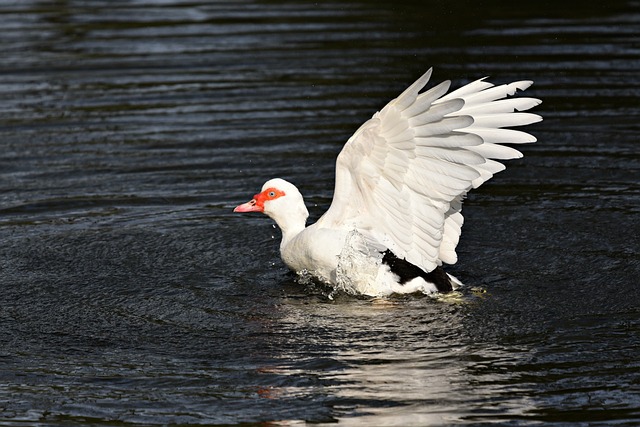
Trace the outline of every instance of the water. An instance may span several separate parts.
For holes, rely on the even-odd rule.
[[[374,426],[477,425],[640,425],[640,260],[638,246],[640,202],[639,116],[640,4],[634,0],[582,5],[560,1],[510,5],[498,1],[427,5],[423,2],[197,1],[25,1],[0,3],[0,296],[0,425],[301,425],[306,423]],[[437,299],[412,295],[379,300],[338,294],[329,300],[326,289],[298,284],[280,263],[277,252],[279,233],[265,217],[231,214],[232,207],[253,195],[267,179],[279,175],[298,184],[315,220],[330,204],[335,156],[355,128],[432,65],[435,82],[451,78],[456,86],[489,74],[497,84],[523,78],[536,81],[528,93],[545,101],[537,110],[546,120],[528,128],[540,141],[524,148],[525,155],[467,199],[459,263],[449,270],[469,285],[459,297]]]

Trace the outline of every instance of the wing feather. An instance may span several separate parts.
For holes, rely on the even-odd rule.
[[[467,149],[459,148],[450,148],[426,146],[419,146],[415,148],[417,157],[430,157],[447,162],[454,163],[461,165],[478,165],[485,162],[485,158],[477,153]]]
[[[404,109],[403,114],[407,117],[413,117],[428,110],[434,101],[444,95],[450,87],[451,83],[450,81],[444,81],[436,86],[418,95],[415,102],[411,106]]]
[[[478,154],[485,158],[488,158],[504,160],[511,159],[520,158],[523,156],[521,152],[517,150],[510,147],[496,144],[486,143],[479,146],[470,148]]]
[[[396,109],[401,111],[412,105],[415,101],[421,89],[426,85],[430,78],[432,74],[433,69],[431,68],[396,98],[393,102]]]
[[[416,146],[450,147],[451,148],[467,147],[481,145],[484,141],[482,138],[476,135],[468,133],[459,133],[453,132],[447,135],[441,135],[427,138],[419,137],[415,137],[414,139]]]
[[[525,111],[538,105],[542,102],[539,99],[522,97],[524,98],[514,98],[498,100],[488,103],[476,105],[467,105],[459,111],[462,114],[487,114],[510,113],[514,111]]]
[[[541,103],[537,98],[506,98],[519,90],[526,90],[532,81],[522,81],[496,86],[482,78],[449,93],[450,82],[444,82],[420,93],[429,80],[432,69],[420,78],[358,129],[345,145],[337,159],[334,199],[330,208],[318,221],[318,226],[356,228],[374,248],[389,248],[396,256],[403,258],[429,272],[442,263],[457,262],[456,248],[464,220],[461,213],[462,201],[469,190],[477,187],[505,167],[499,160],[522,157],[520,151],[500,144],[507,143],[527,143],[536,141],[535,137],[525,132],[506,128],[531,124],[541,120],[541,116],[525,112]]]
[[[497,114],[474,115],[473,119],[473,125],[478,127],[495,128],[500,128],[508,126],[521,126],[531,124],[539,121],[542,119],[539,115],[528,113],[501,113]]]
[[[532,135],[521,131],[509,129],[481,128],[476,126],[465,129],[466,132],[472,133],[482,138],[485,143],[516,143],[514,144],[535,142],[538,140]]]
[[[452,100],[432,107],[415,116],[409,116],[408,123],[411,126],[435,122],[440,120],[447,114],[460,110],[464,105],[464,101],[460,99],[454,99]]]
[[[444,135],[449,133],[452,131],[470,126],[473,122],[473,118],[470,116],[458,116],[454,117],[444,118],[435,122],[419,125],[415,125],[413,128],[416,137],[425,137],[439,135]]]
[[[447,100],[456,98],[465,99],[471,94],[478,93],[494,86],[494,85],[484,80],[488,77],[484,77],[484,78],[477,80],[466,85],[458,89],[453,91],[437,100],[433,103],[448,101]]]

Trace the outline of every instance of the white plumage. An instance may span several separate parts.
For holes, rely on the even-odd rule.
[[[269,180],[252,201],[236,207],[235,212],[260,211],[274,219],[282,231],[281,256],[289,268],[301,274],[307,274],[350,292],[371,295],[384,295],[392,293],[447,291],[460,284],[456,279],[441,272],[442,263],[452,264],[457,261],[456,249],[463,222],[461,211],[463,198],[470,189],[476,188],[505,167],[498,160],[523,157],[516,149],[503,145],[535,142],[535,138],[528,133],[503,128],[530,124],[542,120],[539,115],[523,112],[541,103],[533,98],[504,98],[529,87],[532,81],[522,81],[496,86],[481,79],[446,94],[451,83],[446,81],[420,94],[432,74],[430,70],[361,126],[347,142],[337,158],[335,191],[330,209],[314,224],[305,228],[308,213],[301,195],[295,186],[281,179]]]

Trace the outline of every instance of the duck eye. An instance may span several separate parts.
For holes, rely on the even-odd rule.
[[[268,194],[268,195],[270,198],[274,198],[276,195],[277,194],[273,191],[270,191]]]

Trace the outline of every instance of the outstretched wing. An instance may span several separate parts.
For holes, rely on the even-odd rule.
[[[345,145],[337,159],[335,192],[331,206],[318,222],[318,226],[354,228],[393,251],[395,255],[429,271],[443,263],[455,263],[457,259],[455,251],[463,221],[461,211],[463,198],[470,189],[477,187],[505,167],[497,161],[522,157],[519,151],[501,144],[535,142],[536,138],[524,132],[503,128],[540,122],[541,116],[524,112],[542,102],[532,98],[504,98],[530,86],[532,81],[520,81],[497,87],[481,78],[446,95],[451,82],[444,82],[420,94],[431,75],[431,69],[412,85],[361,126]]]

